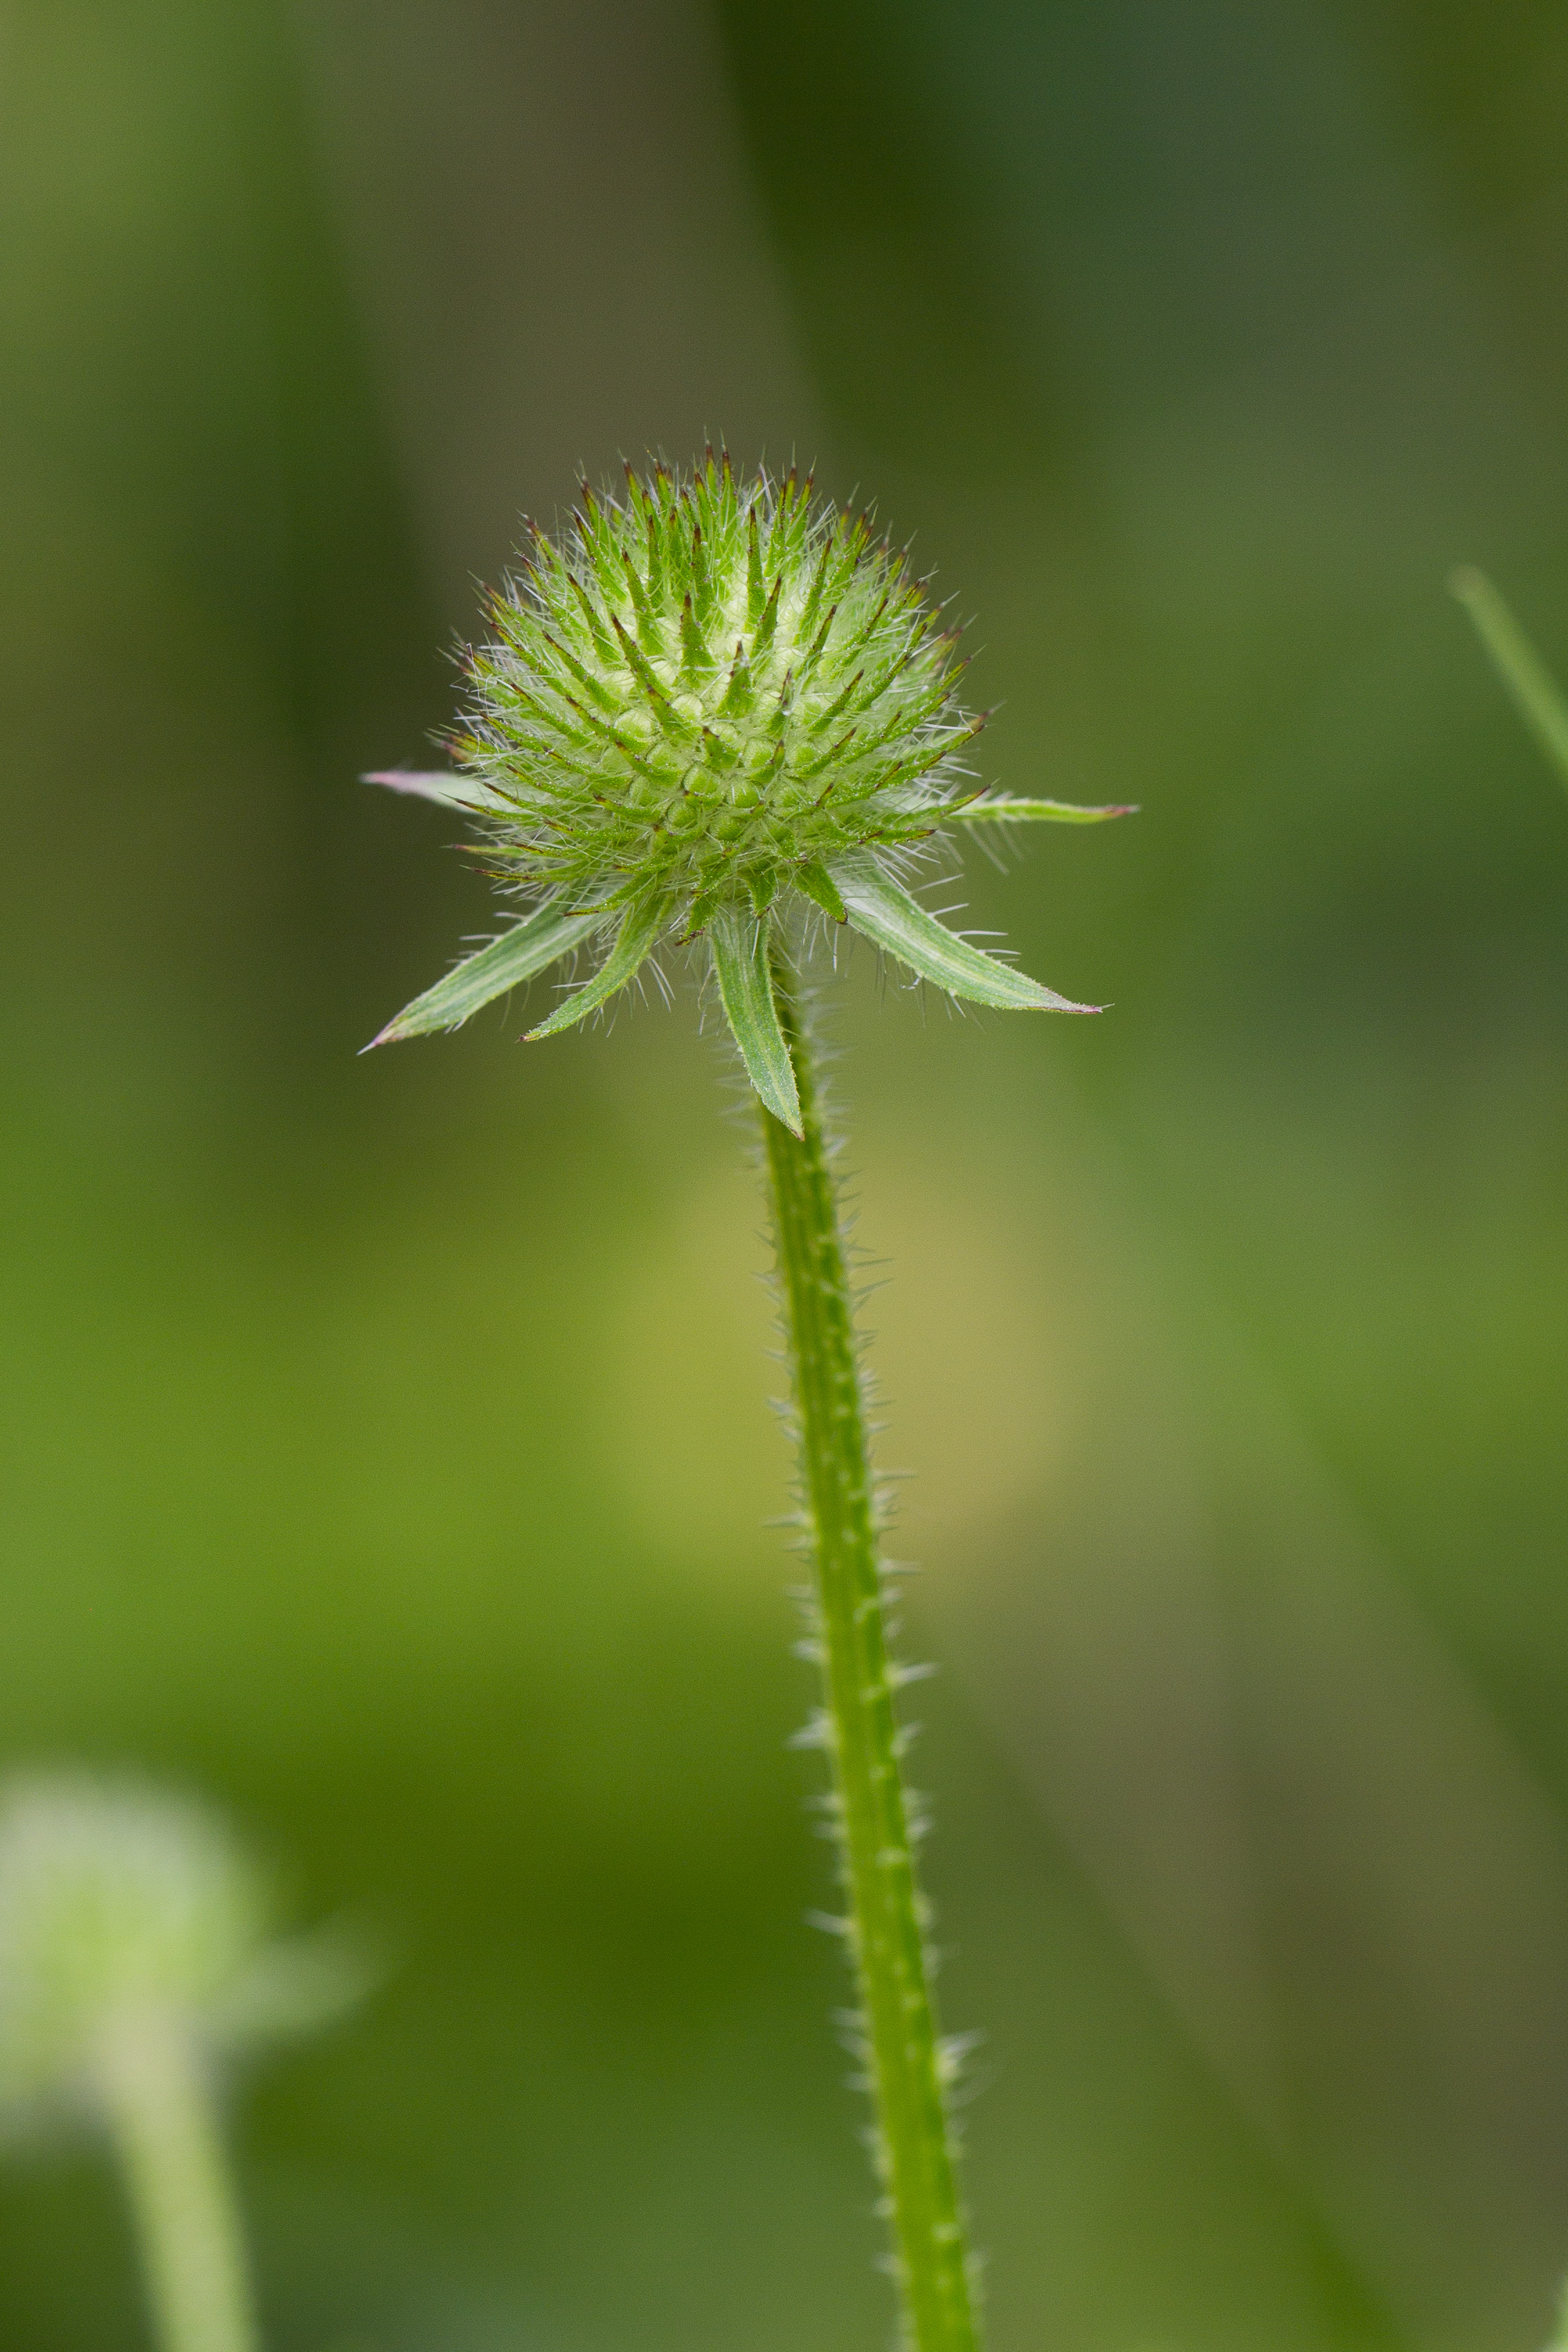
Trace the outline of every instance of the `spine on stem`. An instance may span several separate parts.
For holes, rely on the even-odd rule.
[[[825,1703],[821,1738],[831,1759],[847,1938],[857,1978],[863,2042],[907,2345],[913,2352],[975,2352],[980,2338],[956,2184],[943,2052],[938,2034],[894,1703],[896,1671],[889,1658],[874,1491],[836,1182],[828,1159],[809,1037],[783,962],[775,956],[770,978],[800,1097],[800,1134],[765,1108],[761,1117],[797,1424],[800,1494],[813,1565],[815,1606]]]

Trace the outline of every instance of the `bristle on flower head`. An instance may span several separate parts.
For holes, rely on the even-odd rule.
[[[798,1117],[786,1055],[767,1081],[748,1034],[747,1002],[767,1019],[769,929],[778,909],[797,893],[952,993],[1011,1009],[1081,1010],[943,929],[901,886],[898,866],[945,822],[1068,813],[1052,803],[985,802],[960,757],[981,724],[958,705],[954,641],[897,551],[873,539],[870,519],[816,502],[797,474],[740,481],[711,447],[688,478],[657,466],[646,481],[628,468],[623,499],[580,486],[579,509],[557,540],[535,533],[525,571],[490,600],[490,638],[468,657],[469,698],[454,775],[377,777],[469,810],[480,822],[496,879],[534,903],[533,913],[406,1008],[375,1043],[455,1025],[487,1001],[585,940],[614,931],[601,970],[531,1035],[567,1027],[626,983],[661,940],[707,937],[724,1004],[759,1094],[790,1125]]]

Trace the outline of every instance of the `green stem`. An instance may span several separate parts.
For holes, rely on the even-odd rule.
[[[1554,680],[1493,583],[1474,567],[1461,566],[1450,575],[1450,590],[1468,610],[1496,671],[1563,782],[1568,784],[1568,708]]]
[[[835,1181],[827,1160],[808,1037],[781,964],[773,974],[779,1015],[794,1065],[803,1129],[799,1138],[768,1110],[761,1114],[797,1414],[801,1497],[810,1535],[826,1708],[823,1738],[832,1760],[849,1943],[854,1958],[906,2340],[915,2352],[975,2352],[978,2335],[956,2182],[950,2127],[894,1704],[894,1675],[888,1658],[876,1511]]]
[[[150,2305],[161,2352],[258,2352],[243,2237],[205,2071],[190,2035],[174,2018],[149,2012],[126,2021],[105,2041],[98,2081],[131,2207]]]

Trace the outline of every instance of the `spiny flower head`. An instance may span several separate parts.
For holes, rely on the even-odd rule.
[[[196,1800],[126,1780],[77,1774],[20,1777],[0,1790],[0,2118],[13,2129],[53,2110],[94,2113],[120,2039],[153,2026],[186,2036],[205,2058],[227,2055],[267,2039],[324,2022],[365,1988],[364,1958],[328,1936],[273,1938],[269,1886],[223,1820]]]
[[[684,485],[658,467],[646,488],[629,472],[625,504],[605,505],[585,485],[577,533],[564,548],[538,538],[522,580],[491,604],[495,642],[472,658],[473,730],[459,745],[467,764],[509,797],[513,810],[495,832],[498,870],[579,902],[657,905],[695,932],[723,905],[746,900],[761,915],[792,885],[838,914],[828,870],[843,856],[924,838],[942,807],[974,794],[952,772],[951,758],[977,730],[953,702],[951,646],[898,558],[873,541],[869,519],[812,512],[809,491],[792,473],[778,491],[759,481],[742,493],[727,464],[710,461]]]
[[[522,572],[489,601],[490,638],[468,657],[469,709],[452,743],[460,772],[447,776],[382,774],[372,779],[467,810],[479,824],[492,876],[532,911],[405,1009],[374,1043],[457,1025],[484,1003],[594,938],[608,943],[598,971],[529,1035],[541,1038],[580,1019],[631,980],[661,941],[706,939],[725,1012],[760,1097],[774,1113],[798,1128],[799,1102],[773,1005],[770,960],[775,926],[793,897],[808,901],[953,994],[1007,1008],[1083,1011],[943,928],[903,886],[918,849],[945,824],[1107,816],[1121,812],[982,796],[960,756],[981,724],[957,703],[955,643],[900,554],[875,538],[869,520],[813,500],[809,478],[737,480],[727,458],[712,453],[685,478],[658,465],[645,482],[627,467],[625,498],[599,497],[585,484],[571,530],[557,541],[535,532]]]

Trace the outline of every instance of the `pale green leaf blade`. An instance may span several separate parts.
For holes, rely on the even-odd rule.
[[[563,915],[554,904],[548,904],[456,966],[407,1006],[371,1042],[372,1046],[458,1026],[492,1000],[530,978],[587,939],[603,919],[598,910]]]
[[[641,908],[634,905],[628,908],[606,961],[583,986],[569,995],[548,1019],[527,1034],[527,1042],[539,1041],[579,1022],[634,977],[666,922],[668,908],[661,903]]]
[[[501,795],[477,779],[455,773],[396,770],[367,772],[360,781],[381,785],[402,794],[418,797],[472,814],[507,810],[512,805]]]
[[[1084,1013],[1102,1009],[1069,1001],[951,932],[898,884],[884,875],[869,855],[856,854],[835,862],[831,868],[852,924],[875,944],[947,992],[978,1003],[1009,1010],[1050,1010]]]
[[[710,950],[724,1012],[755,1089],[767,1108],[798,1137],[802,1133],[801,1115],[793,1066],[779,1019],[774,995],[768,953],[769,922],[754,917],[749,908],[728,906],[717,911],[709,926]]]
[[[1136,804],[1093,805],[1071,803],[1045,799],[1017,798],[1005,795],[988,795],[949,812],[943,821],[967,824],[1049,821],[1073,824],[1092,824],[1138,813]]]
[[[1543,751],[1568,785],[1568,707],[1557,685],[1497,588],[1482,572],[1472,567],[1459,567],[1449,576],[1450,590],[1467,609],[1495,669]]]

